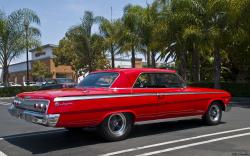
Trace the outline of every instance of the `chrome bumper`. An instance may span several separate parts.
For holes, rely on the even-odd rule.
[[[37,112],[26,110],[21,109],[17,108],[13,105],[11,105],[11,106],[8,110],[11,115],[20,119],[24,119],[25,120],[28,122],[32,122],[33,123],[42,125],[51,127],[55,127],[59,119],[60,115],[61,114],[44,114]]]

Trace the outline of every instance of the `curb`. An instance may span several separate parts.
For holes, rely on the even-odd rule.
[[[0,100],[4,100],[13,99],[16,97],[1,97]]]

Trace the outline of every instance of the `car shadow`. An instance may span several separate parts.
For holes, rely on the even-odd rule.
[[[22,134],[3,137],[5,141],[16,146],[31,152],[33,154],[41,154],[64,149],[68,149],[77,147],[81,147],[98,144],[105,143],[105,140],[101,139],[98,135],[95,129],[89,129],[78,132],[73,133],[63,129],[58,129],[60,130],[55,130],[39,132],[29,133]],[[205,126],[200,119],[190,119],[188,120],[184,120],[167,122],[155,123],[139,125],[135,125],[129,138],[134,138],[141,137],[158,134],[195,128]],[[224,124],[223,122],[220,124]]]

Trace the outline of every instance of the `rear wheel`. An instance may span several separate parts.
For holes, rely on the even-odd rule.
[[[98,130],[101,136],[105,139],[109,141],[117,141],[121,140],[126,139],[129,134],[131,131],[133,123],[132,117],[130,114],[124,113],[114,113],[116,114],[111,114],[111,115],[104,119],[104,121],[99,125]]]
[[[216,125],[220,123],[222,115],[222,109],[220,103],[216,102],[213,102],[209,107],[207,111],[203,116],[203,118],[202,116],[204,122],[208,125]]]

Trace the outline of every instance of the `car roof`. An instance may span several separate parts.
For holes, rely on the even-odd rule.
[[[92,72],[89,74],[94,73],[111,72],[115,72],[119,73],[119,75],[118,77],[112,85],[111,88],[131,88],[135,82],[138,76],[142,73],[153,73],[157,72],[168,73],[176,73],[176,71],[174,70],[163,69],[149,68],[120,68],[118,69],[112,69],[104,70],[100,70],[93,72]]]

